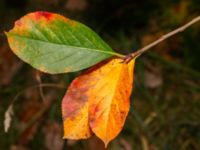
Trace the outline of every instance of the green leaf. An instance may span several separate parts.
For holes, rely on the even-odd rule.
[[[116,53],[95,33],[90,29],[84,25],[78,22],[71,20],[60,15],[46,12],[35,12],[26,15],[19,20],[15,22],[14,28],[5,35],[7,35],[9,44],[13,52],[20,58],[34,67],[41,71],[54,74],[54,73],[58,73],[71,72],[78,71],[89,67],[105,59],[114,55],[121,57],[123,56],[117,53]]]

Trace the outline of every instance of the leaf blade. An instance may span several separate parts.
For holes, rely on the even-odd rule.
[[[102,68],[102,72],[105,72],[104,78],[99,82],[98,80],[95,84],[95,88],[93,88],[90,92],[92,96],[94,92],[95,93],[98,93],[99,88],[104,90],[100,93],[95,95],[96,99],[90,101],[90,116],[90,126],[92,130],[99,138],[103,140],[105,146],[118,135],[122,128],[125,122],[126,117],[129,111],[130,104],[130,100],[129,99],[132,89],[132,77],[133,75],[130,69],[131,68],[133,68],[134,62],[135,61],[131,61],[129,64],[121,63],[121,59],[113,59],[104,67],[106,68]],[[108,72],[103,70],[108,69]],[[102,82],[104,83],[99,83]]]
[[[123,56],[117,53],[116,53],[95,33],[90,29],[82,24],[59,15],[45,12],[34,12],[26,15],[16,22],[14,28],[5,35],[7,35],[9,44],[14,53],[20,58],[34,67],[44,72],[51,73],[57,73],[72,72],[84,69],[101,61],[114,55]],[[43,54],[43,55],[47,55],[47,59],[42,59],[42,57],[39,59],[36,58]],[[74,59],[70,60],[66,57],[72,55],[70,54],[74,53]],[[57,65],[50,66],[54,61]],[[58,60],[62,60],[60,64]],[[76,65],[72,65],[76,62]],[[78,62],[76,61],[82,59]]]
[[[62,101],[62,114],[63,118],[64,134],[64,138],[73,139],[84,139],[89,138],[92,134],[92,132],[89,126],[89,102],[85,93],[85,91],[88,89],[81,88],[79,87],[84,87],[84,84],[87,84],[87,77],[83,76],[81,76],[73,80],[68,89]]]
[[[133,78],[132,80],[133,72],[134,60],[129,63],[130,64],[121,63],[122,59],[113,58],[105,61],[96,65],[75,79],[70,86],[63,100],[62,108],[63,112],[63,116],[65,116],[66,112],[71,108],[70,114],[75,114],[75,121],[77,117],[78,119],[83,118],[87,115],[87,120],[85,120],[85,124],[87,124],[87,127],[91,129],[99,138],[103,140],[107,147],[108,142],[113,139],[118,135],[122,128],[129,110],[130,105],[129,98],[132,90],[132,86]],[[87,107],[87,111],[85,111],[85,114],[78,113],[78,115],[73,112],[80,112],[83,107]],[[64,121],[70,119],[70,117],[65,117]],[[63,124],[66,126],[70,126],[69,122],[68,124]],[[84,100],[84,105],[81,104]],[[73,105],[74,102],[78,105]],[[72,105],[77,107],[71,107]],[[80,128],[84,129],[83,127]]]

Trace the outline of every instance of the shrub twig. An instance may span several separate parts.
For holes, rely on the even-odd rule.
[[[157,40],[153,42],[138,50],[137,51],[130,54],[126,56],[125,55],[124,62],[128,63],[130,60],[134,59],[150,49],[151,48],[155,46],[165,40],[178,33],[182,32],[189,27],[195,23],[199,21],[200,21],[200,16],[197,17],[193,19],[189,22],[182,26],[164,35]]]

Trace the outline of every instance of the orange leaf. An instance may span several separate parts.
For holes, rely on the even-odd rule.
[[[89,113],[88,115],[89,109],[89,104],[87,96],[86,97],[85,93],[88,89],[83,88],[88,84],[82,79],[81,77],[82,81],[78,81],[81,79],[79,77],[73,81],[68,90],[62,101],[62,112],[64,124],[64,138],[73,139],[85,139],[90,137],[92,133],[88,123],[89,119]]]
[[[92,134],[91,130],[101,139],[103,140],[106,146],[110,141],[116,137],[121,130],[123,126],[130,107],[130,101],[129,99],[132,89],[134,59],[129,64],[123,63],[121,59],[117,58],[114,58],[107,61],[105,61],[95,66],[84,73],[75,79],[70,86],[63,100],[62,107],[64,123],[64,137],[76,139],[87,138]]]

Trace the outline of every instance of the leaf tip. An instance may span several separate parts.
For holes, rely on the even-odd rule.
[[[104,147],[107,148],[111,140],[107,139],[101,139],[104,144]]]

